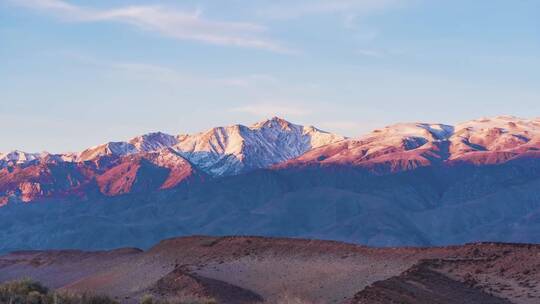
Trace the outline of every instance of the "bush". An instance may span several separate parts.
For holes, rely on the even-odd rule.
[[[52,292],[47,288],[39,283],[25,278],[24,280],[9,282],[0,285],[0,304],[81,304],[118,304],[117,302],[105,296],[84,294],[82,295],[72,295],[65,293]]]
[[[49,289],[38,282],[27,279],[9,282],[0,285],[0,304],[120,304],[109,297],[100,295],[82,294],[80,295],[50,291]],[[177,297],[167,300],[155,299],[150,295],[145,295],[140,299],[140,304],[214,304],[217,302],[213,299],[198,298],[186,297]]]
[[[23,280],[10,282],[0,285],[0,303],[23,304],[38,304],[47,303],[47,296],[49,292],[47,288],[37,282],[32,281],[28,279]]]
[[[154,304],[154,301],[152,296],[150,295],[144,295],[141,299],[140,304]]]

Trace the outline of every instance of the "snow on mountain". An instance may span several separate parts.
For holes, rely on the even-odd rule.
[[[137,151],[142,152],[147,152],[156,151],[165,148],[170,147],[178,143],[178,140],[176,136],[171,135],[160,132],[153,132],[155,133],[150,133],[140,136],[133,138],[128,142],[135,147]]]
[[[110,142],[89,148],[79,153],[62,154],[54,155],[56,161],[79,162],[100,160],[105,156],[115,158],[141,153],[157,151],[171,147],[184,157],[207,173],[214,176],[230,175],[266,167],[298,156],[313,148],[342,140],[344,137],[322,131],[310,126],[304,126],[293,124],[283,119],[275,117],[250,126],[236,125],[225,127],[217,127],[204,132],[192,135],[181,135],[175,136],[159,132],[151,133],[136,137],[126,142]],[[0,166],[5,167],[10,162],[20,164],[33,160],[43,159],[41,155],[16,151],[8,154],[0,154]],[[53,155],[48,154],[51,159]]]
[[[425,138],[434,141],[439,140],[443,140],[449,138],[453,134],[454,128],[453,126],[441,124],[415,123],[401,123],[397,124],[391,125],[379,130],[375,130],[371,133],[363,137],[376,137],[380,138],[389,137],[395,138],[396,137],[410,137]]]
[[[508,156],[533,151],[537,151],[540,147],[540,120],[521,119],[513,116],[500,116],[493,118],[484,118],[462,123],[456,126],[456,131],[450,139],[451,144],[450,148],[451,158],[456,159],[468,156],[465,154],[477,155],[481,152],[490,151],[496,153],[509,153]]]
[[[403,171],[432,165],[463,163],[479,165],[498,164],[517,158],[540,158],[540,119],[521,119],[510,115],[474,120],[454,125],[419,123],[402,123],[375,130],[357,139],[349,139],[308,126],[297,125],[276,117],[249,126],[239,125],[213,128],[199,134],[174,136],[158,132],[143,135],[124,142],[111,142],[93,147],[78,153],[61,154],[13,152],[0,155],[0,205],[5,203],[7,198],[15,196],[24,201],[87,190],[96,179],[101,192],[108,195],[114,195],[136,191],[146,191],[171,188],[195,177],[234,175],[262,168],[282,168],[321,165],[357,166],[383,173]]]
[[[110,142],[108,143],[89,148],[85,150],[79,154],[77,160],[80,161],[86,161],[93,160],[99,157],[104,156],[118,156],[118,157],[136,153],[139,151],[133,144],[125,142]]]
[[[28,153],[16,150],[15,150],[8,153],[0,153],[0,160],[2,161],[18,163],[23,163],[37,159],[40,157],[40,153]]]
[[[330,163],[347,164],[372,163],[393,161],[397,170],[402,164],[409,168],[430,164],[435,160],[447,161],[452,160],[461,160],[476,163],[497,163],[524,153],[536,153],[540,145],[540,119],[523,119],[511,116],[499,116],[492,118],[484,118],[466,122],[453,126],[441,124],[415,123],[399,123],[375,130],[368,134],[356,139],[346,139],[341,136],[319,130],[311,126],[301,126],[276,117],[247,126],[241,125],[214,128],[197,134],[176,136],[158,132],[142,135],[125,142],[111,142],[93,147],[78,153],[60,154],[13,152],[0,155],[0,169],[10,165],[24,165],[39,161],[52,162],[78,162],[98,160],[105,156],[116,158],[134,154],[157,151],[167,148],[171,148],[203,171],[213,176],[222,176],[231,175],[267,167],[294,159],[292,163]]]
[[[19,165],[23,165],[37,160],[42,156],[38,153],[28,153],[16,150],[6,153],[0,153],[0,169],[8,166]]]
[[[314,147],[341,140],[343,137],[324,132],[315,128],[296,125],[279,118],[274,118],[256,124],[250,127],[239,125],[215,128],[199,134],[174,136],[159,132],[142,135],[125,142],[111,142],[89,148],[79,153],[53,154],[46,153],[34,154],[17,151],[0,155],[0,169],[10,166],[7,170],[0,170],[0,206],[12,198],[27,202],[42,198],[67,196],[75,192],[82,194],[87,191],[91,194],[96,184],[100,193],[111,196],[135,192],[145,192],[176,187],[185,181],[205,179],[206,175],[221,176],[235,174],[269,166],[298,156]]]
[[[204,132],[190,136],[179,136],[179,143],[173,147],[193,163],[211,175],[218,176],[232,175],[260,168],[265,168],[277,163],[299,156],[313,148],[343,140],[344,137],[322,131],[315,128],[293,124],[277,117],[257,123],[249,127],[241,125],[214,128]]]
[[[455,162],[460,161],[475,164],[496,164],[524,155],[540,157],[540,120],[522,119],[510,116],[500,116],[492,118],[483,118],[462,123],[455,126],[439,124],[415,123],[395,124],[372,132],[357,139],[350,139],[313,150],[278,167],[284,167],[312,165],[355,165],[383,171],[397,171],[406,170],[441,162]]]
[[[85,150],[75,156],[75,161],[91,161],[104,156],[120,157],[143,152],[150,152],[155,151],[175,145],[178,141],[175,136],[159,132],[150,133],[136,137],[126,142],[111,142],[92,147]]]
[[[304,126],[293,124],[281,118],[275,117],[250,126],[236,125],[213,128],[207,131],[192,135],[183,135],[175,136],[159,132],[146,134],[132,139],[127,142],[112,142],[90,148],[80,153],[77,158],[78,161],[89,161],[105,156],[120,157],[143,152],[158,151],[165,148],[171,147],[184,157],[207,173],[214,176],[222,176],[235,174],[265,167],[297,157],[311,149],[345,139],[344,137],[322,131],[310,126]]]

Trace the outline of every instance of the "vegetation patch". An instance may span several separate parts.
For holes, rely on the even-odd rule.
[[[119,303],[106,296],[85,294],[79,295],[57,292],[52,291],[38,282],[33,281],[29,279],[9,282],[0,285],[0,304],[7,304],[117,304]]]

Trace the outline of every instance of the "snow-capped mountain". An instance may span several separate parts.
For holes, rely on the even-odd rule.
[[[7,157],[11,162],[0,170],[0,205],[9,205],[0,209],[0,248],[31,248],[45,244],[53,248],[72,246],[74,238],[93,249],[103,248],[103,239],[110,239],[109,247],[125,246],[124,240],[130,240],[129,246],[145,246],[170,235],[208,234],[212,235],[241,234],[303,237],[342,240],[379,246],[416,245],[444,245],[475,241],[540,242],[540,120],[501,116],[474,120],[454,125],[427,123],[401,123],[378,129],[356,139],[349,139],[275,118],[249,126],[236,125],[214,128],[200,134],[175,136],[154,132],[125,142],[107,143],[76,154],[41,154],[38,158],[20,153]],[[70,204],[40,204],[48,199]],[[27,207],[12,202],[34,202]]]
[[[319,130],[311,126],[303,126],[291,123],[278,117],[260,122],[248,127],[241,125],[214,128],[198,134],[179,137],[179,143],[173,147],[198,167],[210,174],[216,176],[232,175],[256,169],[263,168],[297,157],[314,148],[341,141],[344,137]]]
[[[307,166],[347,166],[368,169],[372,172],[385,174],[429,166],[458,164],[489,165],[498,164],[520,158],[540,158],[540,119],[523,119],[507,116],[474,120],[455,125],[420,123],[402,123],[388,126],[356,139],[349,139],[308,126],[297,125],[276,117],[249,126],[237,125],[218,127],[197,134],[176,136],[157,132],[139,136],[124,142],[111,142],[93,147],[78,153],[61,154],[13,152],[0,155],[0,197],[5,203],[8,198],[30,201],[41,198],[76,193],[84,195],[95,190],[108,196],[135,192],[173,188],[188,180],[203,180],[209,177],[223,177],[265,168],[301,168]]]
[[[170,147],[178,143],[177,137],[172,135],[167,134],[160,132],[154,132],[133,138],[127,142],[110,142],[89,148],[79,153],[75,157],[76,161],[91,161],[104,156],[119,157],[144,152],[149,152],[158,151],[164,148]]]
[[[77,161],[89,161],[94,160],[100,157],[107,156],[119,157],[127,155],[134,154],[140,152],[133,144],[126,142],[108,142],[110,143],[103,144],[93,147],[87,149],[78,154],[76,158]]]
[[[276,117],[256,124],[249,127],[241,125],[214,128],[200,134],[175,136],[159,132],[151,133],[136,137],[128,141],[105,143],[85,150],[79,153],[53,154],[45,153],[35,154],[16,151],[0,156],[0,206],[10,199],[30,201],[46,197],[56,197],[76,193],[83,195],[96,190],[108,196],[144,191],[173,188],[186,181],[205,179],[207,175],[216,177],[230,175],[266,167],[297,157],[313,148],[342,140],[345,138],[313,128],[294,124]]]
[[[150,152],[159,150],[168,147],[170,147],[178,143],[178,137],[160,132],[153,132],[155,133],[150,133],[140,136],[133,138],[128,142],[135,147],[137,151],[146,152]]]
[[[312,150],[298,158],[279,165],[278,167],[290,167],[312,165],[351,165],[365,167],[384,172],[406,170],[438,163],[453,163],[462,162],[480,165],[501,163],[512,159],[527,156],[540,157],[540,119],[522,119],[510,116],[500,116],[492,118],[484,118],[461,123],[455,126],[440,124],[414,123],[397,124],[376,130],[358,139],[349,139]]]
[[[10,165],[14,165],[27,163],[35,160],[40,158],[40,154],[38,153],[28,153],[16,150],[6,153],[0,153],[0,168]]]
[[[30,202],[36,200],[47,198],[86,197],[99,193],[106,196],[114,196],[122,194],[148,192],[173,188],[185,182],[204,179],[206,175],[195,167],[177,152],[169,148],[165,148],[157,151],[134,153],[128,155],[118,156],[105,155],[97,157],[91,161],[66,161],[56,155],[50,155],[22,165],[10,166],[0,170],[0,206],[12,201]]]
[[[500,116],[493,118],[485,118],[462,123],[455,127],[455,131],[449,139],[451,144],[450,149],[450,159],[468,159],[482,162],[484,156],[490,153],[495,156],[489,159],[484,159],[484,161],[491,163],[503,161],[510,158],[525,154],[534,154],[540,151],[540,119],[522,119],[511,116]]]
[[[146,134],[132,139],[126,142],[111,142],[90,148],[77,155],[77,161],[92,161],[104,156],[119,157],[145,152],[158,151],[165,148],[171,148],[179,153],[202,170],[213,176],[222,176],[236,174],[255,169],[265,168],[278,163],[297,157],[314,148],[343,140],[344,137],[319,130],[314,127],[297,125],[275,116],[274,118],[257,123],[251,126],[235,125],[224,127],[218,127],[193,135],[181,135],[175,136],[159,132]]]

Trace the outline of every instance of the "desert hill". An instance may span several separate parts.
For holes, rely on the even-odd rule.
[[[249,237],[212,237],[195,236],[164,240],[146,251],[126,248],[109,251],[89,252],[69,250],[15,252],[0,257],[0,282],[29,276],[53,288],[75,292],[96,292],[109,295],[124,303],[135,303],[144,295],[151,295],[157,298],[214,299],[219,303],[288,303],[293,300],[302,303],[397,303],[493,303],[538,303],[540,299],[540,245],[492,243],[479,243],[460,246],[425,248],[374,248],[331,241],[296,239]],[[462,302],[466,299],[477,299],[476,302]],[[437,302],[426,302],[426,299],[437,299]]]

